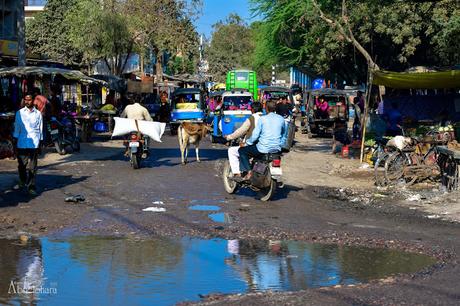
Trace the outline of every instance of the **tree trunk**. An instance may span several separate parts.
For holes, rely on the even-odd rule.
[[[318,16],[332,27],[337,29],[340,34],[344,36],[344,37],[348,42],[353,44],[356,49],[364,56],[368,64],[369,69],[378,70],[380,69],[378,65],[374,62],[371,56],[367,50],[356,40],[354,36],[350,25],[349,25],[346,6],[346,0],[342,0],[342,15],[340,19],[345,24],[345,28],[339,20],[334,20],[324,14],[324,13],[316,0],[311,0],[313,4],[318,11],[320,16]]]
[[[140,52],[140,56],[139,54],[140,60],[140,71],[142,76],[144,76],[144,57],[143,52]]]
[[[157,82],[162,82],[163,80],[163,59],[162,57],[163,53],[162,51],[158,51],[156,57],[156,76]]]

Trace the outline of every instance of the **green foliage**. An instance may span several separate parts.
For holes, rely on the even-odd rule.
[[[194,62],[198,54],[196,49],[198,36],[191,20],[197,13],[197,9],[201,4],[201,0],[193,0],[189,1],[181,0],[163,0],[159,1],[143,0],[127,0],[125,3],[125,13],[129,17],[130,27],[135,30],[136,42],[139,49],[150,49],[158,59],[162,58],[163,53],[168,52],[174,56],[178,55],[183,56],[188,59],[193,58]],[[162,65],[161,61],[157,61],[157,76],[162,69]]]
[[[401,71],[411,66],[454,65],[459,63],[458,40],[460,28],[458,0],[425,1],[371,0],[347,0],[347,19],[355,38],[382,68]],[[255,62],[257,66],[268,65],[275,62],[299,66],[305,66],[320,74],[327,75],[329,71],[334,71],[346,79],[357,79],[365,80],[366,72],[366,61],[339,30],[337,23],[346,28],[346,23],[342,16],[342,1],[326,0],[317,0],[322,10],[337,26],[332,26],[320,18],[318,9],[313,5],[312,0],[252,0],[255,11],[264,18],[264,22],[260,25],[256,40]]]
[[[93,63],[98,60],[104,60],[113,74],[120,75],[124,69],[127,57],[134,52],[145,53],[150,49],[159,59],[164,52],[184,57],[189,72],[191,63],[195,63],[198,53],[196,49],[198,37],[191,20],[196,15],[201,4],[201,0],[159,0],[155,1],[147,0],[49,0],[44,11],[27,25],[27,35],[28,45],[33,52],[66,63],[86,64]]]
[[[445,7],[441,6],[435,9],[432,19],[434,22],[433,33],[434,34],[433,43],[435,47],[435,53],[439,55],[440,62],[445,65],[460,64],[460,59],[460,4],[454,10],[450,12],[447,10],[451,9],[446,0]],[[436,32],[435,28],[439,29]]]
[[[168,63],[168,73],[173,75],[178,74],[194,74],[196,71],[197,62],[192,58],[184,58],[181,56],[174,56]]]
[[[229,70],[244,68],[252,68],[252,60],[251,56],[254,48],[251,29],[243,21],[239,15],[231,14],[225,22],[221,21],[213,25],[214,30],[209,48],[206,50],[208,57],[210,73],[214,76],[214,80],[220,82],[224,82],[226,74]]]
[[[130,55],[133,50],[134,40],[128,28],[127,17],[120,13],[120,8],[110,1],[106,1],[102,3],[98,0],[78,0],[76,5],[70,11],[66,17],[66,21],[69,26],[68,36],[76,49],[83,51],[85,61],[91,62],[94,59],[103,59],[106,63],[113,74],[120,75],[123,71],[126,55]]]
[[[79,50],[75,49],[67,34],[70,26],[65,21],[66,15],[75,5],[78,0],[48,0],[47,4],[44,11],[36,15],[34,19],[27,20],[26,25],[26,40],[28,49],[35,54],[42,55],[48,58],[62,62],[66,64],[79,64],[82,60],[82,54]]]

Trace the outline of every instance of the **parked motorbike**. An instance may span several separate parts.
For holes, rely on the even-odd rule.
[[[129,136],[128,140],[126,140],[127,150],[127,155],[129,156],[131,165],[133,169],[137,169],[141,167],[141,161],[148,156],[148,138],[137,132],[131,132]]]
[[[56,117],[52,117],[48,125],[48,130],[50,134],[51,140],[54,144],[56,150],[59,154],[64,155],[68,153],[76,152],[80,152],[80,130],[77,126],[75,120],[71,114],[67,113],[63,113],[63,115],[59,121]]]
[[[224,187],[227,193],[232,194],[236,192],[240,188],[249,188],[260,193],[260,200],[265,201],[272,199],[276,191],[278,184],[281,184],[282,171],[281,164],[281,153],[269,153],[257,158],[253,158],[251,162],[251,167],[253,174],[250,180],[241,183],[234,180],[229,161],[225,162],[223,173],[223,177]]]

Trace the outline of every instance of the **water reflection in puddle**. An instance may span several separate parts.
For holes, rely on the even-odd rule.
[[[213,214],[209,214],[208,216],[212,221],[220,223],[231,223],[232,221],[232,220],[231,216],[227,213],[215,213]]]
[[[389,250],[314,244],[291,241],[266,241],[183,238],[177,239],[134,240],[96,237],[81,237],[64,240],[50,239],[30,240],[24,243],[8,240],[0,240],[0,304],[25,302],[52,305],[86,304],[99,305],[127,304],[134,305],[169,305],[186,300],[199,300],[198,294],[220,293],[233,293],[270,290],[282,291],[287,290],[291,291],[314,287],[358,283],[399,273],[415,272],[436,262],[431,257]],[[30,286],[43,289],[34,295],[27,293],[19,294],[7,291],[12,282],[21,287],[25,279]]]
[[[220,209],[220,207],[219,206],[207,205],[194,205],[189,207],[190,210],[201,211],[219,211]]]

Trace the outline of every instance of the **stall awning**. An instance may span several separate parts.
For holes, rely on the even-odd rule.
[[[75,70],[71,70],[59,68],[40,67],[34,66],[25,66],[23,67],[9,67],[0,69],[0,77],[11,76],[25,77],[30,76],[61,76],[66,79],[71,81],[75,81],[87,84],[100,84],[106,86],[108,85],[105,81],[92,78],[79,71]]]
[[[373,85],[382,85],[390,88],[407,89],[431,89],[454,88],[460,88],[460,70],[452,70],[448,71],[434,72],[410,73],[404,73],[384,71],[374,71],[373,76]]]

